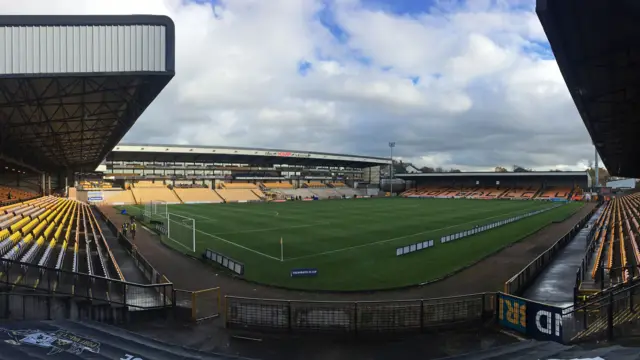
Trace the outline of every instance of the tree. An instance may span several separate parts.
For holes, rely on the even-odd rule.
[[[505,173],[509,171],[505,168],[500,166],[496,166],[498,167],[495,167],[494,172],[499,173]]]
[[[436,173],[443,173],[444,171],[445,170],[441,167],[436,167],[435,170]]]
[[[400,174],[408,172],[406,170],[406,169],[405,165],[401,163],[394,163],[393,169],[393,173],[396,174]]]
[[[610,178],[610,176],[606,168],[599,167],[599,185],[601,186],[605,186],[607,182]],[[590,176],[593,180],[591,181],[595,182],[595,170],[593,167],[589,167],[587,170]],[[595,184],[591,184],[594,185],[595,187]]]
[[[451,173],[461,173],[461,170],[452,168],[448,171]]]
[[[527,169],[519,165],[513,165],[513,172],[529,172],[533,171],[531,169]]]
[[[562,172],[562,170],[556,169],[550,169],[549,172]]]
[[[430,168],[430,167],[425,166],[419,169],[422,173],[431,173],[435,172],[435,169],[434,168]]]

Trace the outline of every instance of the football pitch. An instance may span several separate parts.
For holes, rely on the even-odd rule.
[[[302,289],[349,291],[382,289],[413,285],[437,279],[474,262],[556,221],[562,221],[577,211],[583,204],[570,203],[507,225],[443,244],[439,242],[440,237],[559,204],[534,201],[492,201],[457,199],[422,199],[386,198],[382,199],[338,200],[273,203],[168,205],[168,212],[194,219],[196,226],[196,253],[191,252],[191,231],[184,231],[184,239],[172,240],[163,238],[168,245],[179,251],[199,257],[207,248],[244,263],[246,279],[266,284]],[[396,248],[426,240],[434,240],[435,247],[402,256],[396,256]],[[315,268],[319,271],[316,277],[290,277],[291,269]],[[130,214],[141,214],[144,206],[125,206]]]

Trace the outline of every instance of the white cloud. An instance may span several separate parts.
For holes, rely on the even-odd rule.
[[[176,77],[127,135],[129,141],[272,147],[387,156],[387,141],[396,140],[395,154],[415,164],[476,170],[516,164],[541,170],[581,168],[593,152],[587,134],[571,100],[555,62],[528,51],[546,40],[530,2],[470,0],[467,5],[432,8],[429,13],[397,15],[382,6],[373,8],[357,0],[224,0],[213,4],[183,0],[32,0],[19,2],[0,0],[3,14],[168,14],[176,23]],[[346,33],[338,40],[320,19],[327,16]],[[297,68],[302,60],[311,64],[305,77],[298,74]]]

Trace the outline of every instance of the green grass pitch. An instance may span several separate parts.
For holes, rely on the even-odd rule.
[[[387,198],[381,199],[342,200],[274,203],[168,205],[168,212],[196,219],[196,257],[209,248],[245,264],[245,278],[261,283],[301,289],[348,291],[382,289],[412,285],[440,278],[538,230],[554,221],[561,221],[575,213],[581,204],[571,203],[499,228],[443,244],[439,242],[439,237],[535,210],[556,205],[548,202],[528,201],[490,201],[459,199],[422,199]],[[395,248],[425,240],[435,240],[435,247],[400,257],[396,257]],[[290,270],[296,268],[318,268],[318,277],[290,278]],[[168,240],[167,244],[180,251],[193,254],[184,245]],[[142,206],[125,207],[132,214],[141,213]],[[284,261],[281,261],[280,239],[283,239]],[[190,247],[189,239],[184,244]]]

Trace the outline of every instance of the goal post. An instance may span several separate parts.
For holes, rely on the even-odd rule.
[[[167,202],[154,200],[143,204],[144,208],[143,215],[146,219],[151,220],[160,220],[164,221],[168,216],[168,206]]]
[[[163,218],[163,219],[168,217],[168,206],[166,202],[162,201],[153,201],[151,202],[153,214],[154,216],[159,218]]]
[[[195,253],[196,251],[196,228],[195,219],[173,213],[167,213],[166,222],[166,230],[168,239],[178,244],[185,249]]]

